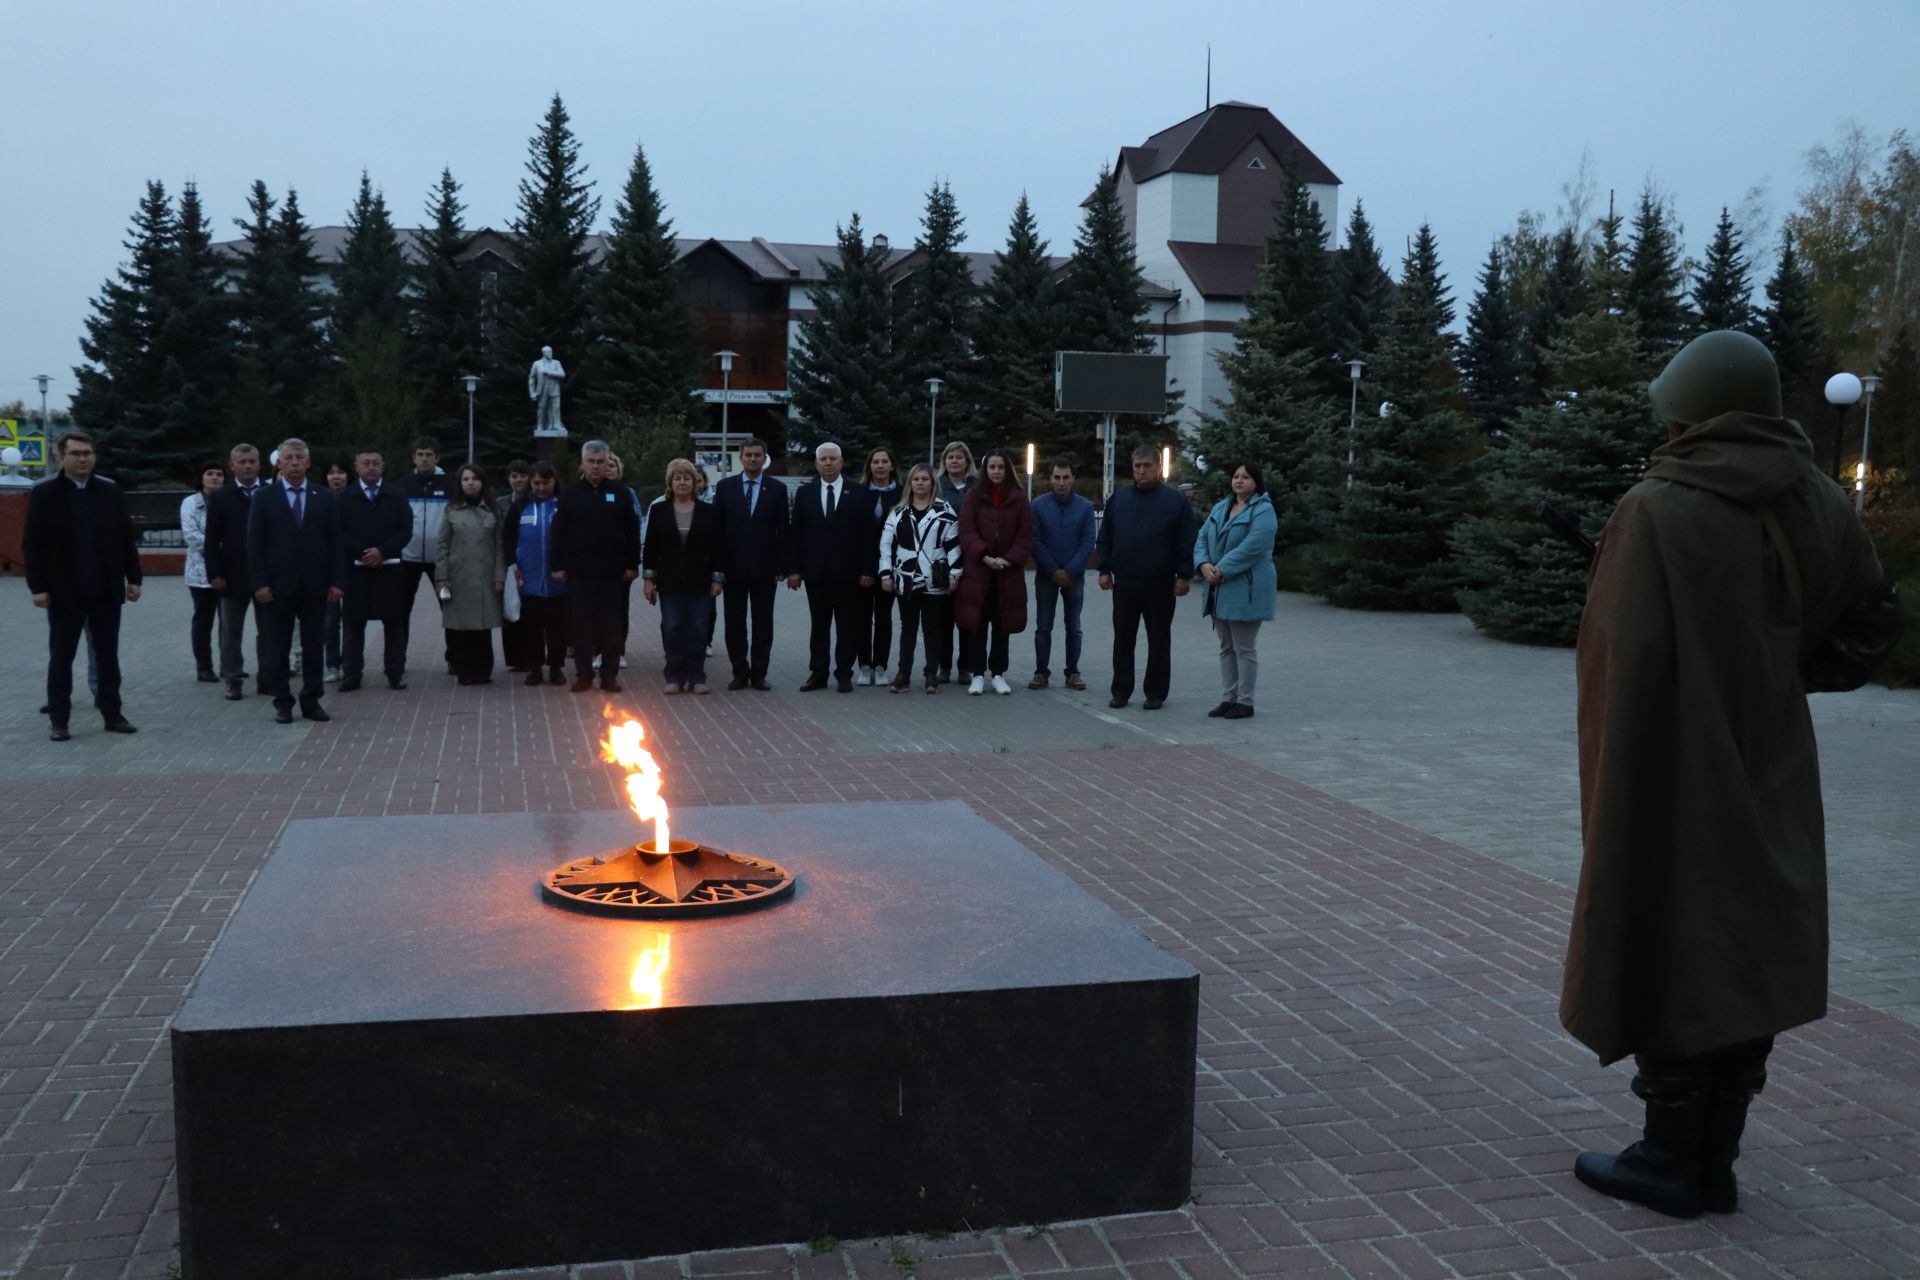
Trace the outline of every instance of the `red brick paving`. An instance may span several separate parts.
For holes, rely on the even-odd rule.
[[[1557,1029],[1554,1008],[1569,900],[1559,887],[1203,747],[1053,753],[853,757],[777,698],[666,699],[644,694],[618,700],[641,711],[667,769],[668,798],[677,805],[963,798],[1202,972],[1194,1203],[1180,1212],[953,1237],[736,1252],[512,1273],[541,1280],[745,1276],[960,1280],[1019,1275],[1078,1280],[1219,1280],[1255,1276],[1920,1276],[1920,1030],[1845,1001],[1823,1022],[1783,1039],[1741,1163],[1744,1213],[1681,1224],[1592,1196],[1568,1172],[1576,1150],[1622,1143],[1634,1112],[1621,1072],[1603,1072]],[[283,770],[265,777],[140,777],[39,783],[0,818],[0,1275],[45,1280],[161,1276],[176,1256],[166,1024],[286,821],[308,817],[612,807],[616,782],[593,751],[604,698],[511,685],[480,692],[371,690],[330,700],[340,718],[307,734]]]

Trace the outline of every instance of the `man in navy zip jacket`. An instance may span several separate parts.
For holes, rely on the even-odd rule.
[[[1160,710],[1169,692],[1171,673],[1171,627],[1177,598],[1187,594],[1193,573],[1192,552],[1196,532],[1193,508],[1184,494],[1161,482],[1156,451],[1143,445],[1131,455],[1135,485],[1115,491],[1108,502],[1098,537],[1099,587],[1113,592],[1114,643],[1111,708],[1126,707],[1134,687],[1134,646],[1140,626],[1144,621],[1148,651],[1143,685],[1145,710]]]
[[[789,500],[784,484],[766,475],[767,447],[762,439],[750,439],[741,449],[742,474],[725,477],[714,489],[713,505],[722,518],[725,638],[732,674],[728,690],[768,690],[767,674],[772,640],[775,593],[785,565],[789,523]]]
[[[1050,494],[1032,503],[1035,614],[1035,672],[1027,687],[1040,690],[1049,686],[1053,620],[1057,602],[1064,602],[1065,661],[1064,674],[1068,689],[1085,689],[1079,670],[1082,647],[1081,613],[1084,600],[1084,575],[1095,549],[1095,522],[1092,502],[1074,492],[1074,474],[1070,460],[1058,458],[1049,467]]]
[[[595,657],[600,657],[601,687],[604,692],[622,692],[618,677],[620,651],[626,633],[627,585],[638,577],[640,565],[640,519],[631,490],[613,478],[612,450],[604,440],[589,440],[581,448],[581,478],[560,493],[550,535],[551,574],[568,585],[576,676],[571,688],[578,694],[592,689]]]

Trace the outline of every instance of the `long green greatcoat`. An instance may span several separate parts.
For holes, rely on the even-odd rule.
[[[1559,1009],[1564,1026],[1607,1064],[1634,1052],[1687,1057],[1773,1034],[1825,1015],[1828,937],[1823,819],[1816,746],[1799,669],[1849,602],[1882,579],[1877,558],[1842,489],[1812,467],[1812,448],[1797,423],[1749,414],[1728,414],[1691,428],[1655,452],[1648,476],[1625,496],[1608,522],[1593,569],[1578,640],[1578,724],[1584,856]],[[1799,567],[1802,606],[1795,617],[1788,572],[1763,522],[1762,506],[1773,513]]]
[[[504,582],[504,553],[499,532],[499,516],[492,506],[449,503],[438,534],[434,581],[448,583],[451,595],[443,604],[442,619],[446,630],[488,630],[502,626],[501,592],[496,585]]]

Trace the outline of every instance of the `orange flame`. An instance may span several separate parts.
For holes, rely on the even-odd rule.
[[[670,934],[656,934],[655,945],[641,952],[636,962],[629,985],[638,1002],[633,1008],[658,1008],[664,1002],[664,978],[670,962]]]
[[[644,748],[645,728],[639,721],[629,718],[623,722],[609,726],[607,737],[601,744],[603,758],[628,770],[625,784],[630,808],[641,821],[651,821],[654,825],[654,851],[660,855],[670,852],[669,811],[660,793],[661,772],[651,753]]]

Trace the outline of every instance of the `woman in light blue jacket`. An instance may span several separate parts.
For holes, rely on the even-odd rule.
[[[1204,615],[1212,617],[1218,638],[1224,700],[1207,714],[1212,718],[1251,718],[1257,670],[1255,644],[1260,622],[1274,618],[1277,577],[1272,561],[1277,522],[1260,467],[1252,461],[1237,463],[1231,471],[1231,495],[1214,506],[1195,541],[1194,560],[1208,587]]]

